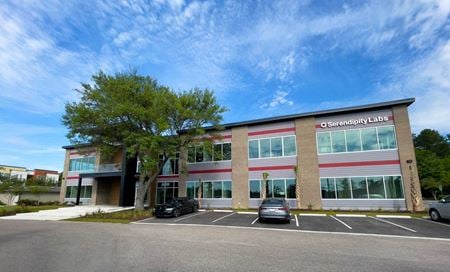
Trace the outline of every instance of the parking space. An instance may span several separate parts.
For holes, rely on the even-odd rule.
[[[259,223],[257,213],[219,212],[205,211],[184,215],[177,218],[152,218],[138,222],[151,224],[156,223],[182,224],[203,225],[211,225],[267,228],[284,229],[328,232],[351,233],[377,234],[384,235],[411,236],[441,238],[450,239],[450,224],[438,223],[425,219],[419,219],[413,218],[409,219],[391,218],[363,217],[329,216],[293,215],[289,224],[275,221]]]

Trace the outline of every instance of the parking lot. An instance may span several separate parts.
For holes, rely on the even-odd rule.
[[[202,225],[230,226],[280,229],[306,231],[330,232],[368,234],[425,237],[450,239],[450,224],[446,223],[434,222],[428,219],[414,218],[381,218],[368,216],[342,215],[331,216],[306,214],[292,215],[290,224],[276,222],[258,223],[258,215],[254,213],[221,212],[205,211],[195,213],[188,214],[175,218],[152,218],[136,222],[138,224],[179,224]]]

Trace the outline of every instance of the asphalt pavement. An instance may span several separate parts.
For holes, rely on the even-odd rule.
[[[229,225],[216,225],[220,221],[233,220],[233,214],[209,225],[183,224],[188,219],[194,220],[198,215],[174,223],[138,224],[80,223],[73,222],[27,221],[0,221],[0,272],[51,271],[409,271],[447,271],[450,266],[450,239],[439,239],[353,235],[338,233],[300,232],[293,229],[280,229],[252,227],[236,227]],[[218,219],[215,214],[208,214],[213,221]]]

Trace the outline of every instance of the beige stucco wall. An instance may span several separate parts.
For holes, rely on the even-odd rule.
[[[415,210],[420,212],[424,209],[417,169],[417,165],[409,120],[407,106],[403,105],[393,106],[393,113],[395,125],[400,163],[403,179],[407,209],[411,211]],[[407,163],[408,160],[412,160],[412,163]],[[413,199],[415,199],[414,204],[413,203]]]
[[[249,176],[248,171],[248,128],[245,126],[241,127],[236,127],[232,129],[232,196],[233,201],[232,204],[233,208],[248,208],[249,203],[248,180]]]
[[[61,189],[60,193],[59,198],[60,203],[63,203],[66,192],[66,188],[67,176],[69,167],[70,159],[70,150],[66,149],[63,174],[62,178]]]
[[[297,182],[299,182],[300,188],[300,208],[305,209],[311,208],[314,209],[321,209],[322,207],[319,180],[319,170],[318,157],[316,147],[315,117],[307,117],[295,120],[295,126],[297,150],[297,164],[298,168],[297,175]]]

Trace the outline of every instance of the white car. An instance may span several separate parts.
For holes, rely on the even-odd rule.
[[[448,196],[438,201],[440,202],[430,204],[429,212],[430,218],[434,221],[438,221],[442,219],[450,219],[450,196]]]

